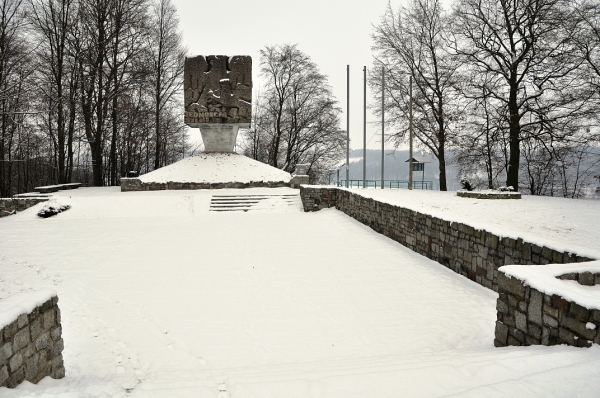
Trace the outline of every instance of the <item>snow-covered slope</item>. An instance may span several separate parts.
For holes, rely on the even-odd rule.
[[[234,182],[245,183],[263,181],[280,182],[288,182],[291,178],[290,174],[281,170],[239,154],[233,153],[201,153],[201,154],[190,157],[141,176],[140,180],[145,183],[155,182],[160,183],[165,183],[170,181],[179,182],[212,183]]]

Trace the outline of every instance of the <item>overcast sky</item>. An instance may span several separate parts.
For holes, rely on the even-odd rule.
[[[211,0],[173,0],[178,9],[181,30],[190,55],[208,55],[212,54],[235,55],[252,55],[254,81],[258,82],[259,50],[267,46],[287,43],[298,44],[298,48],[310,57],[328,77],[334,93],[343,111],[341,127],[346,129],[346,65],[350,65],[351,79],[351,126],[351,148],[360,149],[363,144],[363,89],[362,70],[365,65],[369,68],[372,64],[371,43],[372,24],[376,24],[385,10],[388,0],[301,0],[297,1],[275,0],[231,0],[227,1]],[[367,125],[368,148],[381,148],[380,127]],[[392,0],[392,7],[397,8],[404,0]],[[367,121],[374,121],[375,117],[368,113]]]

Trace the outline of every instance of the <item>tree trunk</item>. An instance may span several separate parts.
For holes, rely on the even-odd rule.
[[[160,107],[159,100],[160,102],[159,88],[159,84],[157,84],[156,106],[155,107],[155,126],[156,144],[155,159],[154,170],[160,168],[161,145],[160,128]]]
[[[440,190],[441,191],[447,191],[446,165],[445,162],[445,151],[444,144],[442,143],[439,149],[438,155],[439,165]]]
[[[519,191],[518,181],[520,157],[520,123],[519,110],[517,102],[517,93],[518,89],[515,75],[511,76],[511,83],[508,106],[509,114],[509,146],[510,150],[509,165],[507,173],[507,186],[512,186],[515,191]]]

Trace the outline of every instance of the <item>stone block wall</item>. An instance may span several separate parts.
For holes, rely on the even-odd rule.
[[[507,276],[500,272],[498,278],[497,319],[495,333],[494,346],[500,346],[555,345],[562,344],[581,347],[590,347],[592,343],[600,344],[600,310],[587,308],[575,302],[567,300],[557,295],[549,295],[528,286],[518,278]],[[580,274],[567,274],[557,278],[578,280],[580,284],[593,285],[595,280],[600,285],[600,274],[585,272]]]
[[[121,192],[142,191],[175,190],[189,190],[212,189],[239,189],[261,187],[272,188],[285,187],[289,187],[291,183],[282,181],[276,182],[265,182],[261,181],[246,183],[235,182],[217,183],[208,183],[176,182],[158,183],[154,182],[150,183],[146,183],[137,178],[120,178]]]
[[[494,291],[498,291],[498,267],[509,264],[523,264],[527,265],[557,263],[585,262],[592,259],[574,254],[561,252],[517,239],[500,237],[484,230],[480,230],[465,224],[448,221],[398,206],[380,202],[343,189],[329,186],[301,186],[300,193],[305,211],[317,211],[323,208],[334,207],[376,231],[476,282]]]
[[[0,198],[0,218],[13,214],[14,214],[15,210],[17,212],[23,211],[39,203],[44,202],[50,199],[41,197],[39,198]]]
[[[307,212],[317,211],[326,208],[335,207],[337,203],[337,198],[338,190],[334,187],[318,187],[320,188],[312,187],[300,186],[300,194],[304,211]]]
[[[58,379],[65,377],[65,371],[62,354],[64,344],[61,336],[62,332],[60,321],[60,311],[57,304],[58,298],[54,296],[42,304],[36,307],[29,313],[20,314],[13,322],[0,329],[0,387],[14,388],[25,380],[36,383],[47,376]]]
[[[309,176],[307,175],[293,175],[291,180],[290,181],[289,185],[291,188],[298,189],[300,188],[300,185],[307,184],[309,183]]]
[[[508,192],[486,191],[457,191],[457,196],[469,198],[484,199],[521,199],[521,193],[515,192]]]

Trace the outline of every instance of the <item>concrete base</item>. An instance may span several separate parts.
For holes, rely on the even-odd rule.
[[[292,179],[289,173],[258,161],[236,153],[210,152],[205,152],[184,159],[136,178],[121,178],[121,191],[187,190],[206,189],[269,187],[289,187]],[[299,176],[306,178],[295,183],[308,183],[308,176]]]
[[[200,124],[200,130],[205,148],[205,152],[232,152],[235,145],[238,132],[240,125],[238,124]]]

